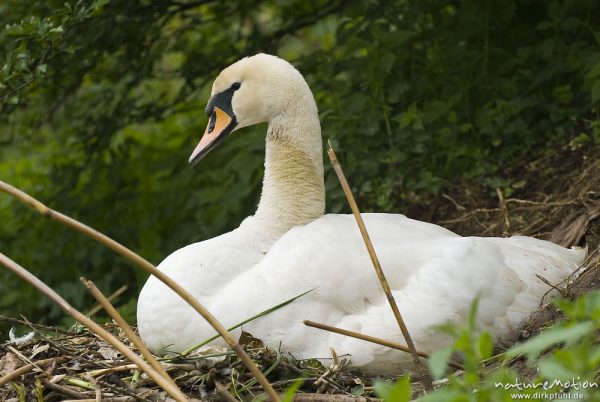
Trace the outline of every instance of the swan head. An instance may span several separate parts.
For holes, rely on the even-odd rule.
[[[309,100],[308,104],[313,106],[316,115],[316,106],[308,85],[300,73],[288,62],[275,56],[264,54],[258,54],[240,60],[224,69],[213,83],[211,95],[205,110],[209,120],[204,134],[189,159],[189,164],[193,166],[211,150],[217,146],[231,133],[240,128],[264,122],[269,122],[289,109],[291,105],[295,104],[294,100],[307,95]]]

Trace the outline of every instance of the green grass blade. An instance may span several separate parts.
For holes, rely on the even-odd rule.
[[[255,315],[236,324],[228,329],[228,331],[231,331],[258,318],[259,318],[279,309],[289,304],[311,292],[316,289],[311,289],[298,295],[279,304],[261,312]],[[217,334],[212,337],[201,342],[187,349],[182,352],[176,357],[183,357],[187,355],[201,347],[204,346],[218,338],[220,336]]]

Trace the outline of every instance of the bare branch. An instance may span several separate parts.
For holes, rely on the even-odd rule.
[[[304,320],[303,323],[308,326],[339,334],[374,343],[409,353],[411,352],[407,347],[401,344],[372,336],[324,324],[315,322],[308,320]],[[464,370],[463,366],[457,363],[449,362],[449,365],[458,370]],[[431,356],[425,352],[417,351],[417,354],[422,357],[427,359]]]
[[[328,154],[332,165],[337,175],[357,223],[375,270],[391,308],[409,349],[416,368],[420,374],[426,389],[433,390],[433,386],[431,378],[421,362],[417,351],[399,310],[377,256],[356,202],[334,151],[330,142],[329,145]]]
[[[138,349],[150,365],[167,381],[175,388],[179,389],[175,382],[171,378],[152,354],[146,347],[138,336],[134,332],[121,315],[93,282],[82,277],[80,279],[84,285],[110,316],[116,322],[126,335]]]

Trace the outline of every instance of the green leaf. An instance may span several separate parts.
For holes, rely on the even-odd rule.
[[[557,327],[549,329],[521,344],[517,345],[506,352],[507,356],[515,356],[523,353],[527,354],[529,360],[533,360],[542,352],[552,346],[561,343],[571,344],[594,330],[594,323],[590,321],[585,321],[566,327]]]
[[[392,53],[386,53],[381,59],[379,63],[379,67],[381,72],[388,74],[390,73],[393,66],[395,59],[396,61],[396,56]]]
[[[417,33],[413,31],[405,30],[399,30],[390,33],[386,36],[385,40],[389,43],[395,47],[399,46],[417,35]]]
[[[476,320],[477,316],[479,299],[480,299],[481,295],[477,294],[473,299],[471,303],[469,314],[468,322],[469,328],[473,329],[474,330],[476,326]]]
[[[591,366],[600,366],[600,347],[595,347],[589,355],[589,361]]]
[[[431,354],[428,360],[429,367],[430,371],[435,378],[441,378],[445,373],[447,368],[447,364],[454,351],[452,347],[447,347],[442,349],[438,350]]]
[[[364,385],[361,383],[352,388],[351,393],[352,395],[357,397],[360,396],[364,395],[365,391],[364,389]]]
[[[422,402],[450,402],[458,400],[460,401],[477,400],[475,399],[469,399],[467,395],[463,392],[457,389],[448,388],[444,388],[431,393],[429,393],[422,398],[417,401]]]
[[[311,289],[291,298],[285,301],[267,309],[251,317],[249,317],[242,321],[228,328],[228,331],[231,331],[256,319],[272,313],[272,312],[284,307],[307,294],[311,292],[316,289]],[[181,355],[186,355],[199,348],[211,342],[220,336],[217,334],[212,337],[207,339],[200,343],[190,347],[187,349],[181,352]]]
[[[40,73],[41,74],[45,74],[47,71],[47,65],[45,64],[41,64],[36,67],[36,71]]]
[[[482,360],[488,359],[492,355],[494,343],[491,334],[487,332],[482,332],[478,339],[478,349]]]
[[[391,384],[383,382],[379,382],[375,383],[374,387],[376,394],[386,402],[407,402],[411,400],[411,393],[410,376],[401,377],[395,384]]]
[[[292,402],[294,397],[296,393],[303,383],[303,381],[301,380],[296,380],[290,387],[286,389],[285,393],[282,395],[281,402]]]
[[[554,359],[548,359],[538,363],[538,367],[540,374],[546,378],[554,380],[554,379],[565,380],[578,377],[576,372],[566,367],[562,364]]]

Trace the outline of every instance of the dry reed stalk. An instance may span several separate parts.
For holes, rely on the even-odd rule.
[[[134,397],[130,396],[120,396],[118,397],[102,397],[101,401],[108,402],[125,402],[134,401],[135,399]],[[65,402],[97,402],[97,399],[66,399],[62,401]]]
[[[500,188],[496,188],[496,192],[499,202],[500,209],[502,213],[503,228],[502,233],[503,237],[510,237],[510,224],[509,213],[506,202],[502,192]]]
[[[329,394],[303,393],[299,393],[294,396],[293,401],[296,402],[382,402],[382,400],[377,398],[367,397],[356,397],[352,395],[339,395]]]
[[[78,399],[79,401],[87,397],[83,394],[78,392],[70,388],[65,387],[58,384],[53,383],[47,380],[42,380],[42,384],[47,388],[57,392],[63,395],[69,396],[69,397]]]
[[[128,289],[128,285],[123,285],[114,292],[107,297],[107,300],[112,303],[114,299],[121,295],[123,293]],[[94,315],[100,311],[104,307],[99,303],[91,309],[85,314],[89,317],[90,317]]]
[[[428,372],[423,366],[420,360],[414,344],[396,303],[371,241],[359,209],[343,171],[330,142],[329,143],[328,154],[329,158],[339,180],[357,223],[375,270],[394,315],[407,344],[415,366],[421,377],[426,390],[433,390],[433,384]]]
[[[0,321],[5,321],[12,324],[28,326],[29,328],[33,330],[50,332],[63,334],[66,335],[75,335],[75,333],[73,332],[57,328],[36,324],[31,323],[25,319],[21,320],[11,317],[3,316],[5,315],[0,315]]]
[[[405,352],[410,354],[410,350],[404,345],[372,336],[324,324],[308,320],[304,320],[303,323],[308,326],[343,335],[385,346]],[[464,370],[464,366],[453,362],[447,363],[452,367],[458,370]],[[431,356],[428,353],[419,351],[417,350],[418,355],[427,359]]]
[[[538,274],[536,274],[536,277],[542,281],[544,283],[553,289],[557,291],[561,294],[562,297],[567,297],[567,293],[566,290],[562,289],[557,286],[553,284],[548,280],[544,277]]]
[[[124,332],[131,342],[135,345],[146,360],[158,373],[174,387],[178,389],[179,388],[148,349],[134,332],[128,324],[110,302],[92,281],[86,279],[81,276],[80,280],[102,307]]]
[[[124,365],[95,370],[87,372],[86,375],[88,375],[92,377],[92,378],[97,377],[116,372],[135,370],[140,369],[134,364],[127,364],[125,365]]]
[[[59,357],[55,358],[50,358],[41,360],[24,365],[20,367],[0,378],[0,387],[1,387],[12,381],[20,376],[25,374],[37,367],[45,366],[45,365],[54,361],[59,363],[68,359],[65,357]]]
[[[28,364],[30,364],[34,365],[34,367],[41,371],[44,371],[36,364],[38,363],[33,362],[28,358],[25,356],[20,352],[13,347],[9,345],[7,347],[11,352],[17,356],[23,361]]]
[[[230,402],[239,402],[220,382],[216,381],[215,382],[215,387],[217,392],[225,401]]]
[[[98,231],[76,220],[49,208],[38,200],[19,189],[0,180],[0,190],[12,196],[36,210],[43,216],[53,219],[92,238],[131,261],[141,268],[153,275],[175,292],[204,318],[217,332],[240,358],[252,374],[259,382],[267,394],[273,401],[278,402],[280,398],[264,375],[241,346],[218,320],[187,291],[168,276],[159,270],[152,264],[126,247]]]
[[[24,268],[0,252],[0,263],[24,280],[32,285],[41,292],[53,302],[61,309],[108,343],[137,365],[154,381],[174,399],[178,401],[187,401],[185,395],[177,388],[175,388],[151,367],[142,359],[123,344],[111,334],[73,307],[63,298],[43,282]]]

